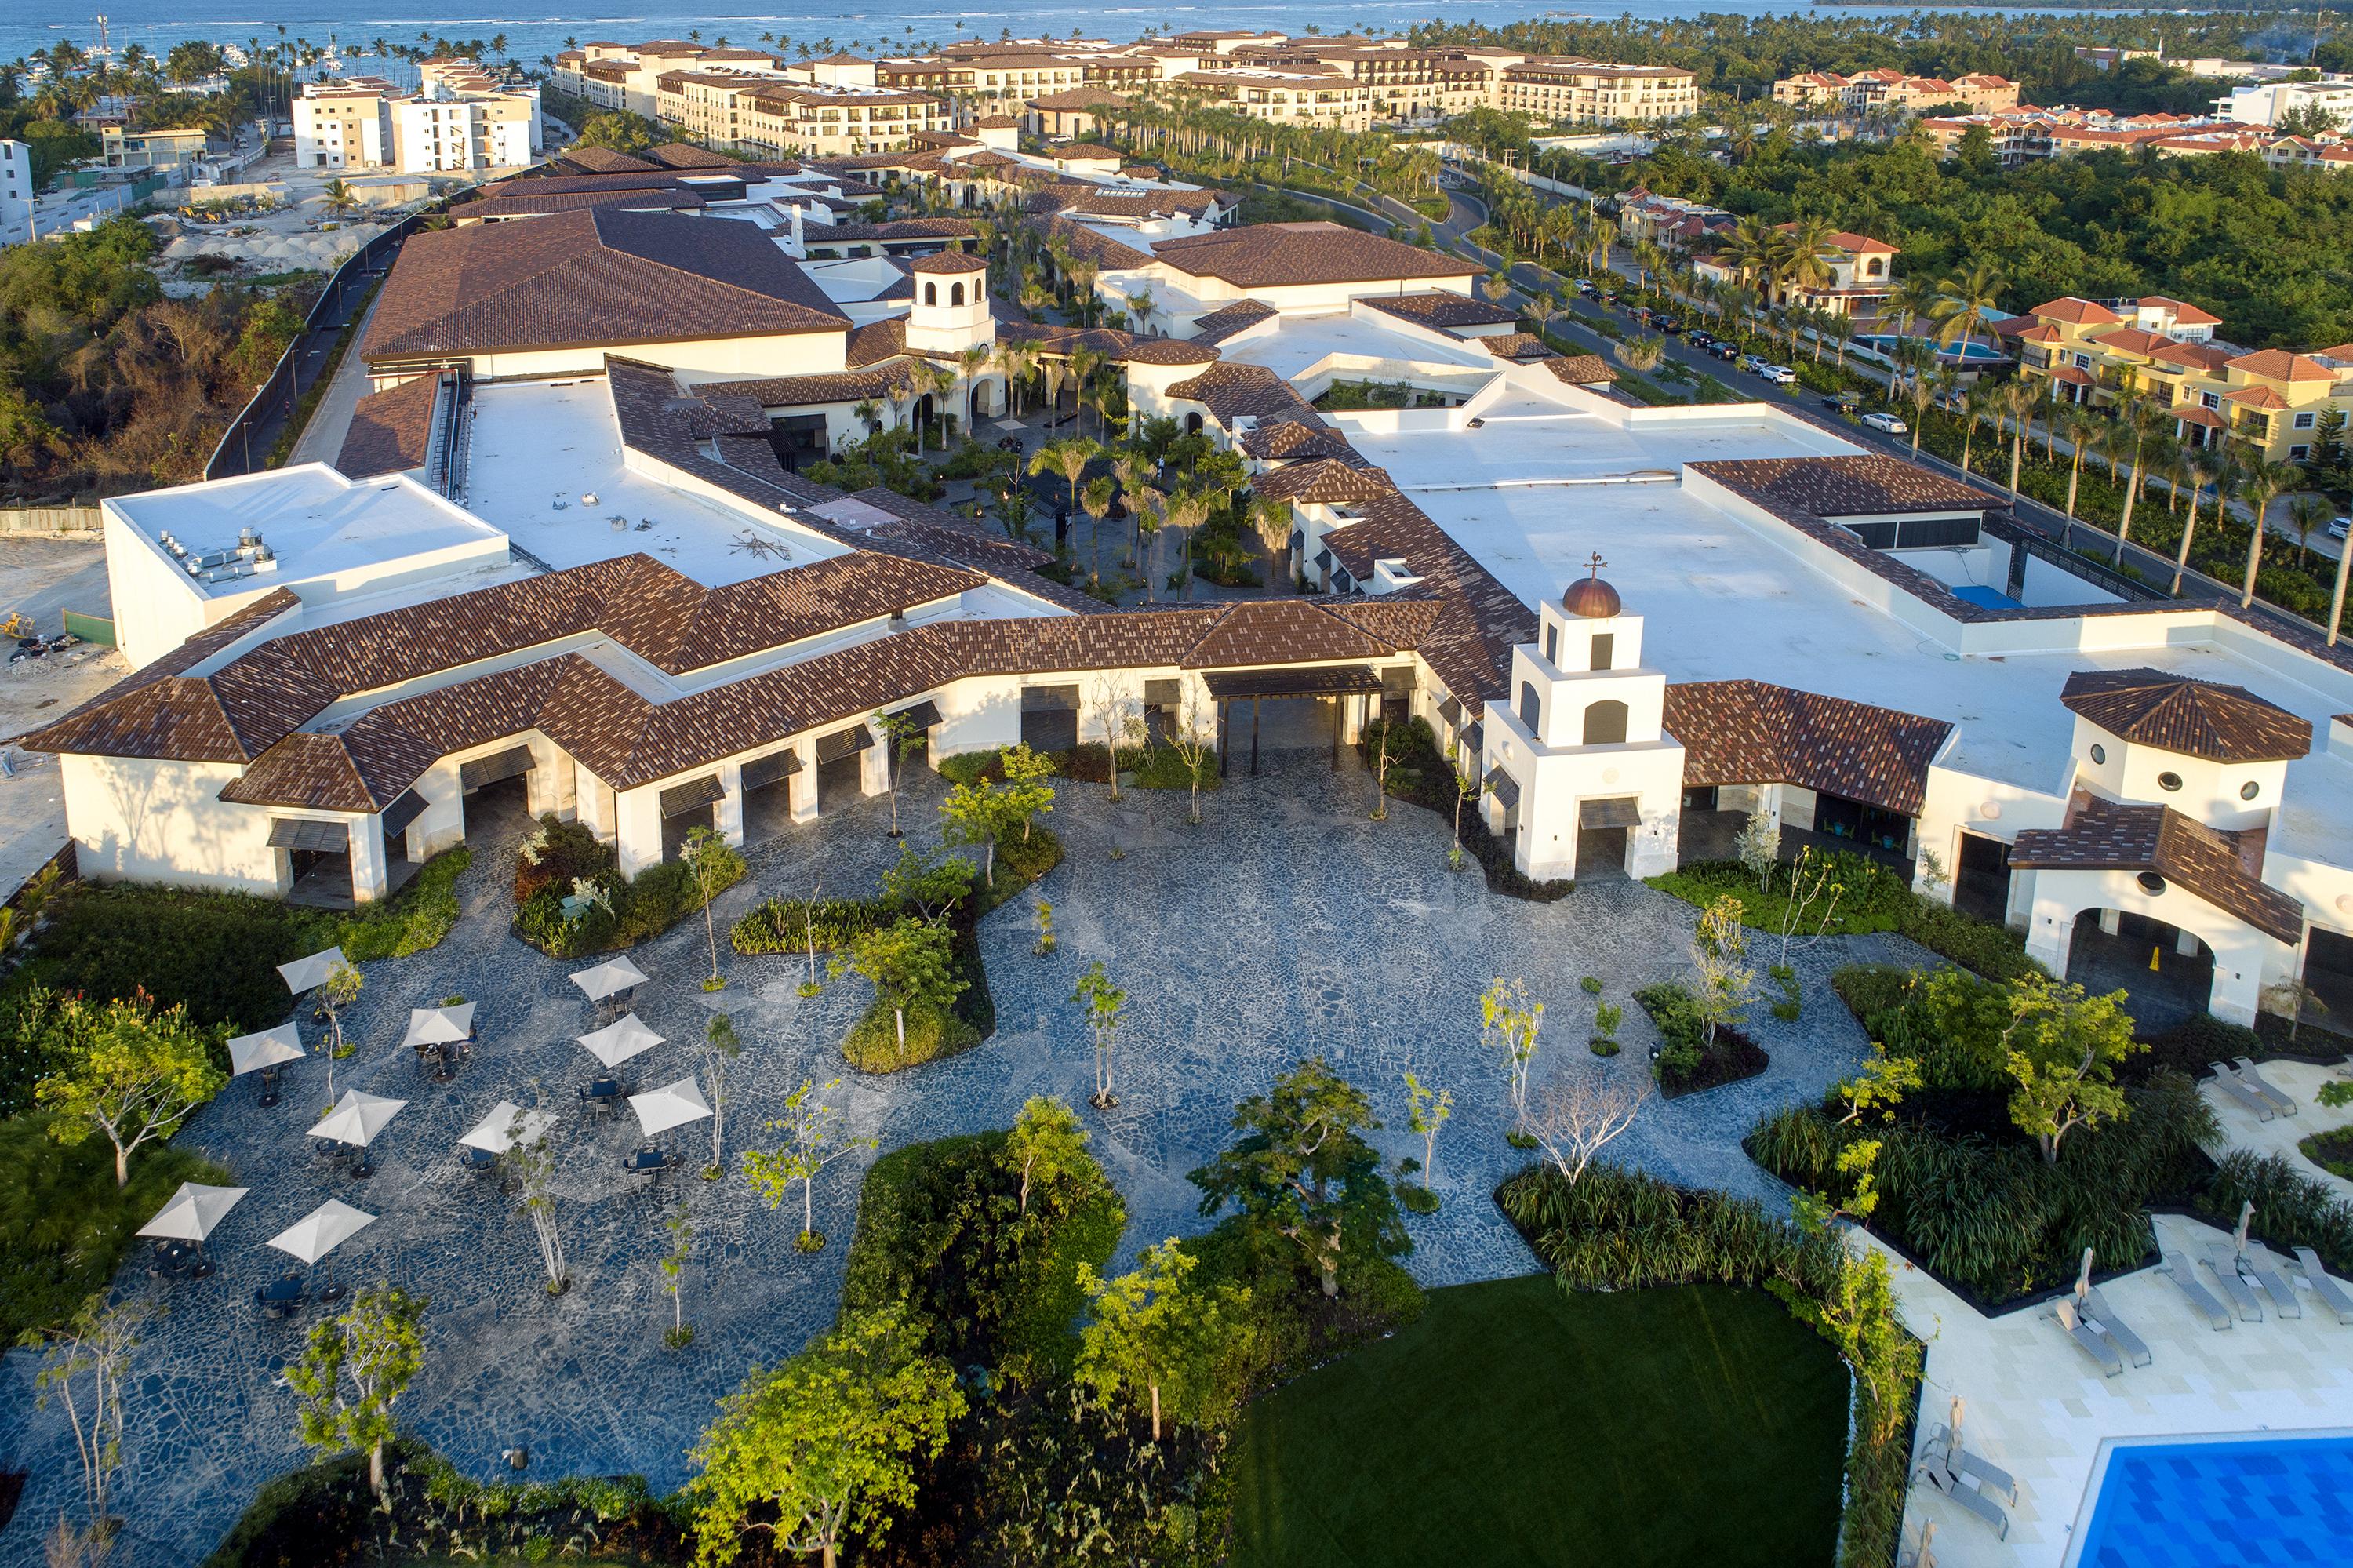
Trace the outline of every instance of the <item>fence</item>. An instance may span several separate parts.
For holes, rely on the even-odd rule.
[[[103,520],[100,509],[94,506],[68,505],[62,506],[0,508],[0,534],[14,535],[61,534],[96,532],[101,528]]]
[[[111,648],[118,646],[114,621],[111,619],[67,609],[62,614],[63,630],[66,633],[81,639],[84,642]]]

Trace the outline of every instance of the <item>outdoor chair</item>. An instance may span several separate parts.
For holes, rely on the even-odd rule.
[[[1925,1460],[1916,1473],[1936,1491],[1966,1510],[1978,1516],[1995,1530],[1998,1539],[2006,1539],[2009,1523],[2007,1512],[1993,1498],[1984,1493],[1943,1461],[1940,1455],[1932,1462]]]
[[[479,1173],[496,1171],[501,1165],[500,1156],[491,1150],[468,1145],[460,1148],[461,1165],[466,1171]]]
[[[2277,1114],[2291,1117],[2298,1114],[2298,1106],[2295,1098],[2279,1090],[2264,1079],[2251,1058],[2242,1056],[2235,1059],[2241,1081],[2251,1090],[2269,1103]]]
[[[2269,1100],[2242,1080],[2231,1067],[2221,1062],[2210,1063],[2214,1083],[2226,1095],[2256,1114],[2260,1121],[2269,1121],[2278,1114]]]
[[[2158,1271],[2173,1281],[2191,1308],[2208,1321],[2211,1329],[2218,1331],[2230,1329],[2233,1321],[2231,1311],[2199,1282],[2189,1261],[2178,1254],[2167,1253],[2163,1254]]]
[[[2284,1319],[2301,1319],[2302,1310],[2291,1280],[2265,1256],[2251,1251],[2240,1254],[2237,1260],[2239,1271],[2243,1278],[2252,1278],[2272,1300],[2278,1314]]]
[[[2018,1483],[2010,1474],[1966,1448],[1956,1445],[1949,1426],[1939,1425],[1931,1444],[1941,1452],[1947,1467],[1976,1484],[1979,1489],[2014,1505],[2018,1496]]]
[[[2085,1289],[2081,1300],[2081,1315],[2096,1323],[2106,1339],[2137,1368],[2152,1365],[2153,1356],[2147,1344],[2114,1314],[2096,1287]]]
[[[2118,1377],[2124,1370],[2124,1359],[2097,1328],[2079,1316],[2073,1298],[2063,1298],[2055,1303],[2051,1315],[2068,1334],[2081,1351],[2102,1367],[2105,1376]]]
[[[2338,1283],[2328,1275],[2319,1255],[2310,1246],[2298,1246],[2294,1249],[2306,1281],[2323,1305],[2334,1313],[2340,1324],[2353,1324],[2353,1299]]]
[[[2240,1277],[2235,1251],[2229,1244],[2217,1243],[2210,1246],[2207,1266],[2241,1319],[2251,1321],[2263,1321],[2261,1302]]]

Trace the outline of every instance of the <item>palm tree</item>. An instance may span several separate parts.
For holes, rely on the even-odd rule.
[[[1068,356],[1069,374],[1075,387],[1074,404],[1074,417],[1080,429],[1083,430],[1083,413],[1090,387],[1108,360],[1102,352],[1084,347],[1077,347]]]
[[[1103,521],[1109,513],[1116,491],[1113,482],[1108,476],[1100,476],[1089,482],[1080,493],[1080,503],[1091,524],[1091,552],[1090,588],[1100,587],[1100,536]]]
[[[1052,472],[1064,477],[1069,487],[1071,511],[1079,509],[1079,487],[1088,467],[1102,452],[1102,448],[1093,441],[1076,436],[1045,444],[1030,460],[1027,471],[1033,476]]]
[[[2275,463],[2259,457],[2245,465],[2242,492],[2249,503],[2253,517],[2242,585],[2241,609],[2250,608],[2254,595],[2270,503],[2300,476],[2297,470],[2286,464]]]
[[[1949,276],[1938,285],[1930,310],[1931,318],[1940,323],[1937,339],[1948,348],[1958,339],[1962,365],[1966,367],[1972,334],[1980,328],[1990,330],[1991,321],[1988,313],[1998,307],[2001,276],[1989,261],[1981,259]]]
[[[1539,338],[1544,337],[1549,322],[1558,309],[1554,298],[1546,290],[1533,291],[1524,312],[1535,324]]]
[[[1208,521],[1214,508],[1214,498],[1207,493],[1188,486],[1166,497],[1164,503],[1162,520],[1165,524],[1176,530],[1184,546],[1184,597],[1188,601],[1192,599],[1195,577],[1190,541],[1196,530]]]
[[[1909,398],[1915,410],[1911,431],[1911,455],[1916,461],[1926,411],[1950,385],[1950,374],[1939,366],[1932,366],[1915,373],[1909,385]]]
[[[2063,428],[2071,447],[2071,463],[2064,511],[2065,524],[2063,528],[2063,547],[2069,547],[2083,461],[2087,450],[2095,442],[2105,423],[2081,404],[2068,403],[2052,422],[2053,426]]]
[[[1663,355],[1662,338],[1653,335],[1641,335],[1616,342],[1611,344],[1612,355],[1630,370],[1640,375],[1656,367]]]
[[[2309,495],[2299,495],[2291,503],[2289,510],[2290,522],[2297,539],[2297,564],[2301,568],[2306,564],[2309,534],[2327,520],[2331,514],[2330,509],[2319,497]]]
[[[1267,553],[1267,585],[1270,595],[1287,591],[1287,574],[1278,570],[1278,559],[1287,553],[1293,526],[1292,510],[1288,503],[1260,497],[1253,502],[1250,513],[1250,520]]]
[[[2192,458],[2184,464],[2184,479],[2189,487],[2189,505],[2169,592],[2175,599],[2179,597],[2194,536],[2200,500],[2205,487],[2217,477],[2200,459]],[[2221,510],[2220,495],[2216,506]]]
[[[1134,526],[1139,541],[1138,555],[1148,602],[1155,602],[1159,574],[1157,570],[1157,537],[1164,522],[1163,509],[1168,500],[1165,493],[1147,485],[1132,485],[1127,489],[1126,497]]]
[[[2347,590],[2348,567],[2353,567],[2353,541],[2348,541],[2345,548],[2340,550],[2336,571],[2327,635],[2328,646],[2335,646],[2338,637]]]
[[[2014,379],[2003,385],[1999,394],[2000,411],[2007,417],[2010,424],[2011,448],[2008,487],[2011,506],[2017,506],[2023,447],[2031,429],[2031,415],[2040,398],[2033,385],[2022,379]]]
[[[1982,383],[1970,387],[1963,396],[1961,413],[1964,425],[1964,445],[1960,464],[1965,474],[1970,472],[1970,453],[1978,426],[1991,415],[1998,417],[1999,407],[1993,389]]]
[[[2158,422],[2152,411],[2137,401],[2122,405],[2116,415],[2119,439],[2128,432],[2131,455],[2129,474],[2121,511],[2114,563],[2120,563],[2122,551],[2126,545],[2143,480],[2145,450],[2152,435],[2158,434]]]

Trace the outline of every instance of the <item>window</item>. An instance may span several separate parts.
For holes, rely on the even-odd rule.
[[[2160,789],[2169,792],[2178,792],[2183,788],[2183,780],[2178,773],[2169,771],[2159,774],[2157,781]]]
[[[1613,668],[1614,646],[1614,634],[1599,633],[1592,636],[1589,669],[1596,671],[1606,671]]]
[[[2242,800],[2252,801],[2256,799],[2260,791],[2260,786],[2258,782],[2251,780],[2243,784],[2239,791],[2240,797]]]
[[[2311,450],[2308,444],[2298,443],[2291,446],[2288,454],[2291,461],[2303,461],[2309,458]]]
[[[1625,703],[1614,700],[1605,700],[1589,705],[1584,714],[1582,743],[1588,746],[1625,743],[1628,730],[1629,710]]]
[[[951,306],[962,306],[965,302],[965,294],[964,286],[960,281],[952,285],[951,297]]]
[[[2089,747],[2090,760],[2095,765],[2104,765],[2107,759],[2105,748],[2102,745],[2095,743]]]
[[[1520,694],[1518,713],[1523,724],[1533,736],[1540,735],[1541,702],[1535,688],[1532,683],[1524,683]]]
[[[2159,895],[2166,891],[2167,884],[2165,878],[2156,871],[2143,871],[2137,874],[2136,881],[2142,890],[2151,895]]]
[[[2309,429],[2314,428],[2316,416],[2313,411],[2297,412],[2294,418],[2294,428],[2297,429]]]
[[[1544,652],[1546,661],[1557,666],[1558,661],[1558,627],[1547,624],[1545,630]]]
[[[937,296],[936,284],[932,282],[925,282],[923,295],[923,303],[927,306],[935,306],[938,302]]]

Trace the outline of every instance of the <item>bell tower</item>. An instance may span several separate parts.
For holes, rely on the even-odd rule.
[[[913,298],[906,326],[906,348],[913,354],[952,358],[971,347],[994,343],[996,323],[989,308],[987,263],[978,257],[947,250],[910,262]]]

